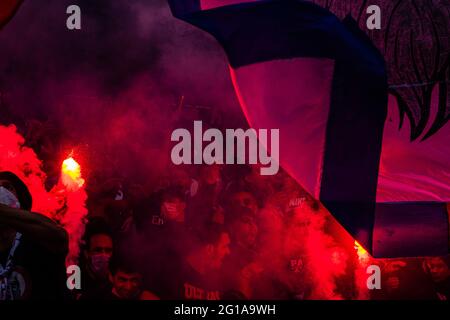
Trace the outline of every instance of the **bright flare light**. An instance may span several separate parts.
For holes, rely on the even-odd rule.
[[[357,241],[354,242],[354,247],[357,253],[360,263],[365,264],[363,263],[367,263],[370,257],[368,252],[363,248],[361,244],[357,243],[359,242]]]
[[[81,168],[79,164],[71,156],[63,161],[61,171],[61,176],[63,185],[70,190],[74,191],[80,188],[84,185],[85,181],[81,176]]]

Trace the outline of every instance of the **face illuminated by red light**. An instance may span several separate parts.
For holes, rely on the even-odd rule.
[[[176,221],[180,222],[184,221],[184,216],[186,205],[186,203],[182,200],[178,198],[170,198],[172,199],[168,199],[162,203],[160,210],[161,210],[161,214],[163,218],[169,221]]]
[[[113,289],[113,293],[118,297],[123,300],[130,300],[137,299],[141,291],[142,277],[139,273],[128,273],[118,270],[116,274],[112,276]]]
[[[211,267],[214,269],[219,269],[222,265],[223,261],[226,256],[230,254],[230,247],[229,249],[230,242],[230,238],[228,234],[228,233],[223,232],[220,237],[219,240],[216,245],[208,246],[208,252],[210,259]]]
[[[244,215],[237,220],[234,224],[232,229],[233,231],[234,240],[239,244],[246,247],[250,247],[254,245],[257,237],[258,232],[258,228],[254,219],[252,216]]]
[[[109,271],[109,261],[112,255],[113,249],[113,244],[112,239],[109,235],[105,234],[94,234],[90,239],[89,243],[89,247],[85,254],[88,259],[90,270],[95,274],[99,276],[107,276]]]
[[[432,279],[436,282],[440,282],[445,280],[450,277],[450,269],[442,258],[431,258],[426,260],[426,263],[431,275]]]
[[[250,209],[253,213],[257,213],[258,207],[257,202],[255,198],[251,193],[243,191],[244,192],[238,192],[233,195],[231,200],[232,202],[232,206],[235,211],[238,207],[242,207]]]

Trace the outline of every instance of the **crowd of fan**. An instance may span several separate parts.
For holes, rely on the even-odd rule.
[[[111,169],[102,175],[100,168],[88,177],[86,189],[88,214],[78,260],[81,273],[81,287],[67,290],[64,256],[67,252],[61,227],[31,213],[31,199],[24,196],[26,187],[9,174],[0,175],[0,188],[4,197],[20,203],[27,212],[12,212],[0,203],[0,301],[26,297],[41,299],[66,297],[79,300],[118,299],[128,300],[167,299],[411,299],[450,299],[450,273],[448,257],[397,259],[373,259],[366,255],[363,262],[354,246],[354,240],[345,232],[320,203],[316,201],[282,170],[276,176],[261,176],[258,166],[234,165],[221,165],[185,167],[170,165],[164,172],[160,172],[158,181],[141,182],[147,179],[125,178],[111,178]],[[25,140],[44,160],[45,170],[50,177],[58,177],[58,165],[51,162],[52,156],[59,153],[51,139],[41,139],[58,135],[42,132],[42,125],[32,125]],[[375,264],[381,267],[381,289],[369,290],[366,282],[369,276],[366,272],[367,264]],[[46,181],[53,184],[56,178]]]
[[[75,291],[77,299],[290,299],[443,299],[450,298],[450,271],[447,258],[371,260],[380,266],[382,270],[382,286],[380,290],[368,290],[366,286],[367,275],[358,279],[359,258],[353,246],[353,240],[341,230],[324,208],[307,194],[299,185],[283,172],[273,177],[260,176],[258,168],[250,166],[215,166],[202,166],[195,172],[172,166],[155,190],[148,191],[143,187],[120,179],[108,181],[99,188],[91,189],[88,205],[89,217],[80,258],[83,276],[81,290]],[[334,266],[328,269],[312,256],[312,249],[316,254],[326,256],[321,261],[331,261]],[[323,290],[329,284],[329,290]]]

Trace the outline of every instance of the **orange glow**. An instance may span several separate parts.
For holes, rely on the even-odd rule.
[[[354,247],[357,251],[358,255],[364,255],[369,253],[363,248],[359,242],[355,240],[354,245]]]
[[[84,185],[85,181],[81,175],[81,168],[79,164],[71,156],[63,161],[61,171],[62,175],[61,176],[63,185],[70,190],[76,190],[80,188]]]
[[[359,242],[355,240],[354,245],[354,247],[357,253],[360,263],[367,263],[370,257],[369,253],[367,252]]]

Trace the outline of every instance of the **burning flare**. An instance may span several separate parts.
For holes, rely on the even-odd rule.
[[[82,177],[81,171],[81,167],[77,161],[70,154],[68,158],[63,161],[61,168],[61,174],[59,186],[63,185],[63,189],[59,191],[64,200],[66,213],[65,211],[60,222],[68,232],[69,236],[69,253],[66,259],[66,265],[78,264],[79,246],[84,231],[85,219],[87,214],[87,210],[85,207],[87,196],[85,189],[84,190],[85,181]]]
[[[84,186],[85,180],[81,176],[81,168],[79,164],[71,156],[64,160],[62,164],[61,173],[61,179],[63,184],[68,190],[72,191],[76,191]]]
[[[365,264],[368,262],[370,257],[368,253],[359,242],[355,240],[354,245],[354,247],[357,253],[359,260],[361,264]]]
[[[356,268],[355,273],[356,283],[358,290],[358,295],[357,299],[362,300],[369,300],[370,296],[367,285],[367,268],[371,261],[371,257],[369,254],[358,241],[354,241],[354,248],[358,257],[358,265]]]

